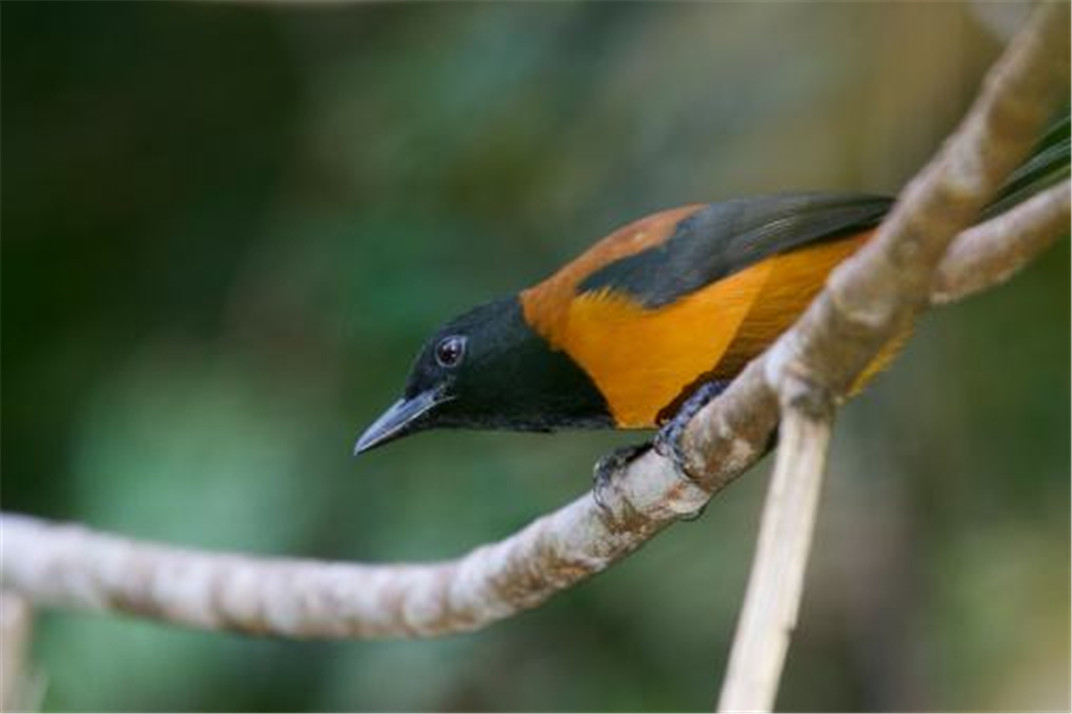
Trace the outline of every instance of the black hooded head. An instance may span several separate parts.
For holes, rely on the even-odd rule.
[[[484,304],[446,323],[426,342],[411,369],[402,398],[386,411],[357,441],[356,454],[418,431],[440,427],[545,431],[563,427],[610,427],[612,423],[604,398],[586,374],[564,352],[555,350],[526,323],[518,298],[513,296]]]

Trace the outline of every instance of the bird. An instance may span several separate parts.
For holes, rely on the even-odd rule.
[[[400,398],[358,438],[353,453],[363,453],[406,436],[434,428],[494,429],[545,432],[573,428],[658,429],[657,443],[668,443],[679,467],[682,459],[675,449],[683,424],[793,324],[823,287],[831,271],[867,243],[894,203],[891,197],[863,193],[815,192],[754,196],[666,209],[622,226],[535,285],[475,307],[439,327],[418,351]],[[1009,180],[988,211],[1003,210],[1068,174],[1069,134],[1067,113],[1049,132],[1034,155]],[[888,344],[855,384],[858,389],[890,362],[906,334]]]

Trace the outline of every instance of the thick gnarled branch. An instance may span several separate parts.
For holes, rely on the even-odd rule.
[[[946,304],[1004,283],[1049,247],[1061,236],[1068,233],[1072,184],[1067,179],[1035,196],[1004,214],[965,231],[954,240],[941,264],[931,287],[930,301],[934,305]]]
[[[936,264],[953,236],[969,224],[1003,174],[1024,156],[1058,95],[1067,89],[1067,5],[1054,5],[994,71],[968,121],[931,168],[913,183],[875,240],[839,270],[817,304],[766,355],[753,362],[724,394],[693,419],[683,440],[697,481],[680,479],[666,460],[651,452],[637,459],[615,480],[606,497],[611,514],[603,513],[587,495],[530,525],[504,541],[476,549],[459,560],[433,564],[365,565],[213,554],[134,541],[23,516],[5,515],[0,520],[2,582],[41,604],[126,612],[191,626],[298,637],[393,637],[430,636],[475,629],[530,607],[616,562],[682,515],[693,512],[763,454],[779,415],[778,391],[789,376],[804,379],[838,395],[901,322],[927,302]],[[982,253],[984,242],[972,241],[961,256],[952,252],[939,273],[964,286],[958,264]],[[996,260],[994,276],[1008,273],[1006,261]],[[992,222],[973,230],[1000,232],[1003,228]],[[1068,218],[1068,203],[1047,206]],[[982,285],[976,282],[959,292],[942,289],[956,297]]]

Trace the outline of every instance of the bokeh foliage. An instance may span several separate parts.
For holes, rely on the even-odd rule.
[[[374,561],[446,558],[508,533],[587,489],[589,464],[608,447],[636,436],[590,433],[542,436],[451,433],[422,435],[353,461],[348,452],[355,436],[396,394],[413,350],[437,323],[468,306],[531,283],[613,227],[659,208],[764,191],[838,189],[894,193],[954,125],[1000,47],[968,6],[948,4],[437,4],[312,6],[90,3],[5,3],[2,9],[3,275],[3,507],[146,537],[217,549]],[[1069,706],[1069,256],[1067,240],[1007,287],[926,317],[900,361],[842,416],[801,621],[780,700],[783,709],[1018,709]],[[297,643],[194,632],[127,620],[50,612],[40,618],[34,659],[47,678],[47,710],[682,710],[711,707],[746,576],[766,469],[759,467],[719,497],[699,522],[675,527],[623,564],[534,611],[480,633],[430,642]]]

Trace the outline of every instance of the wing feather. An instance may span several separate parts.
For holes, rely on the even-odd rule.
[[[579,282],[576,288],[578,294],[609,291],[628,296],[648,308],[662,307],[769,257],[808,245],[857,233],[878,224],[893,203],[891,198],[864,194],[784,194],[780,195],[738,199],[707,205],[691,213],[677,224],[669,238],[635,253],[620,258],[595,271]]]

